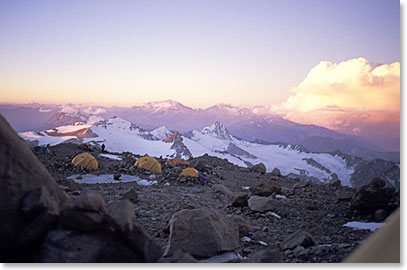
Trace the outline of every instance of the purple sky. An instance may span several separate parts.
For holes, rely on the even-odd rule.
[[[393,0],[318,0],[212,1],[88,1],[15,1],[1,0],[0,5],[0,101],[11,102],[86,102],[90,100],[103,104],[114,105],[129,105],[154,100],[175,99],[187,105],[203,107],[221,102],[235,104],[264,105],[277,104],[287,99],[290,94],[289,90],[299,84],[313,67],[323,60],[339,62],[359,57],[363,57],[374,63],[391,63],[400,60],[400,2]]]

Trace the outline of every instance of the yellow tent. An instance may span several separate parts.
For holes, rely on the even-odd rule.
[[[196,169],[192,168],[185,168],[187,169],[183,169],[180,175],[183,176],[188,176],[199,177],[198,172]]]
[[[161,165],[156,159],[149,156],[145,156],[140,158],[135,162],[134,166],[148,170],[155,173],[161,173],[162,171]]]
[[[84,168],[88,170],[98,169],[98,163],[96,159],[91,155],[88,153],[82,153],[80,154],[79,154],[73,158],[72,162],[74,165],[75,166],[80,165]]]

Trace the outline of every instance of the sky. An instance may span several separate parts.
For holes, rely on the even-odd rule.
[[[347,133],[359,135],[367,134],[390,121],[392,125],[390,129],[396,139],[400,132],[400,2],[395,0],[308,0],[257,0],[159,1],[155,0],[129,1],[72,0],[68,1],[20,1],[2,0],[0,4],[0,102],[79,103],[94,103],[100,105],[130,106],[151,101],[172,99],[191,107],[205,108],[218,103],[255,106],[260,105],[270,107],[271,112],[283,114],[290,120],[316,124]]]

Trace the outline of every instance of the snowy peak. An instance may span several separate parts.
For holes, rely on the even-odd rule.
[[[191,108],[187,107],[180,103],[169,99],[170,100],[160,101],[150,102],[145,104],[144,106],[147,110],[155,112],[159,112],[176,111],[188,110],[192,110]]]
[[[155,129],[150,132],[153,136],[160,140],[162,140],[166,138],[173,133],[165,126],[162,126]]]
[[[203,128],[201,131],[202,134],[205,134],[222,139],[230,140],[232,138],[229,132],[225,126],[221,123],[217,121],[216,120],[211,126]]]

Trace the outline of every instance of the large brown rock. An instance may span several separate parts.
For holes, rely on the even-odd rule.
[[[0,243],[0,261],[4,262],[21,261],[21,255],[16,246],[15,249],[10,248],[10,243],[16,242],[22,232],[27,225],[27,221],[21,208],[23,198],[32,191],[45,187],[50,196],[56,203],[58,210],[69,204],[70,200],[68,196],[58,185],[42,164],[32,152],[25,141],[17,135],[6,120],[0,114],[0,213]]]
[[[165,254],[167,256],[172,254],[175,250],[179,249],[184,252],[188,252],[193,256],[199,258],[210,257],[220,253],[220,252],[233,250],[239,247],[239,228],[235,221],[222,212],[214,209],[198,208],[200,209],[182,210],[174,214],[170,220],[170,237]]]
[[[271,181],[265,181],[258,184],[254,184],[250,186],[250,193],[251,191],[252,195],[261,196],[269,196],[275,193],[276,194],[280,194],[281,192],[281,186],[277,182]]]
[[[266,168],[264,164],[262,163],[258,163],[260,164],[257,164],[250,168],[251,171],[254,172],[260,173],[262,174],[266,173]]]

